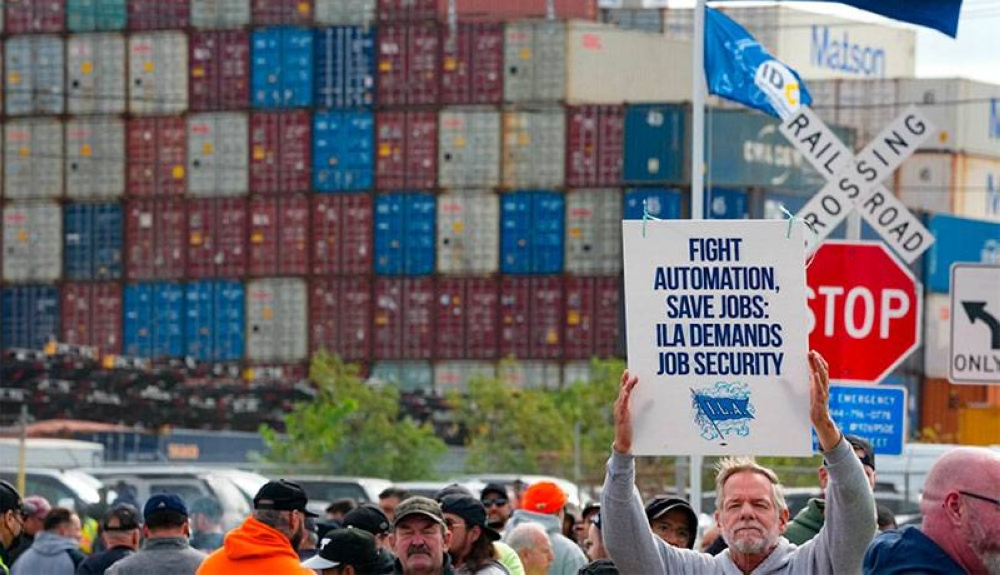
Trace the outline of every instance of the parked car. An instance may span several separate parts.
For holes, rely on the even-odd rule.
[[[478,473],[457,476],[448,480],[445,484],[457,483],[470,485],[478,481],[480,491],[486,484],[495,483],[505,485],[512,495],[518,491],[514,489],[516,482],[525,486],[542,481],[550,481],[559,485],[568,496],[568,503],[580,507],[582,503],[578,486],[568,480],[557,477],[542,475],[510,474],[500,473]]]
[[[70,508],[87,513],[92,513],[91,507],[99,504],[101,499],[99,490],[103,484],[94,476],[78,470],[60,470],[37,468],[26,468],[26,474],[25,489],[21,496],[38,495],[46,498],[51,504]],[[0,478],[16,485],[18,473],[16,468],[6,466],[0,468]]]
[[[391,481],[381,478],[327,475],[287,475],[282,478],[298,483],[305,490],[309,500],[308,508],[312,511],[322,515],[329,503],[336,499],[351,498],[361,503],[366,502],[378,502],[378,495],[385,489],[393,485]]]
[[[153,494],[169,492],[178,494],[189,505],[199,498],[206,496],[216,498],[223,510],[222,524],[225,530],[232,529],[244,521],[252,509],[252,495],[248,498],[232,476],[232,470],[175,466],[122,466],[88,468],[84,470],[102,481],[111,496],[121,496],[125,490],[130,490],[139,506]],[[259,480],[261,486],[267,480],[262,476]]]

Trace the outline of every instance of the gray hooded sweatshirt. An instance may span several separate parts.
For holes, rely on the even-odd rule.
[[[554,554],[554,558],[548,571],[548,575],[576,575],[580,568],[587,564],[588,560],[579,546],[574,542],[563,535],[561,530],[562,524],[558,515],[548,515],[519,509],[514,511],[505,528],[504,538],[518,525],[531,522],[541,524],[548,534]]]
[[[759,575],[846,575],[860,573],[865,550],[875,535],[875,501],[861,463],[850,444],[842,438],[836,447],[824,454],[830,478],[826,493],[826,522],[816,537],[800,546],[792,545],[782,536],[772,552],[752,573]],[[602,535],[609,554],[622,574],[660,575],[673,574],[696,575],[704,574],[743,575],[733,560],[728,549],[716,556],[669,546],[651,532],[638,491],[634,486],[635,469],[633,456],[613,452],[608,464],[608,470],[601,498]]]
[[[47,531],[42,531],[37,534],[33,543],[14,563],[11,569],[11,575],[74,575],[76,568],[73,558],[69,553],[74,550],[79,554],[79,542]]]

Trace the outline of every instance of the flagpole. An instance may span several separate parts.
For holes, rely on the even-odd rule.
[[[705,0],[696,0],[694,15],[694,24],[692,52],[692,124],[691,183],[691,219],[704,219],[704,141],[705,111],[704,46],[705,24]]]

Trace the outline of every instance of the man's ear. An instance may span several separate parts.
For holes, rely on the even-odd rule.
[[[790,517],[790,513],[787,507],[783,508],[779,514],[779,533],[783,534],[785,531]]]

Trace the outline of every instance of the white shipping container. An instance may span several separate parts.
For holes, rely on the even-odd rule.
[[[368,25],[374,20],[376,4],[376,0],[315,0],[314,14],[315,22],[322,25]]]
[[[857,148],[861,149],[871,141],[902,112],[897,102],[899,101],[898,80],[871,79],[869,80],[838,80],[836,115],[834,122],[838,125],[855,129],[857,134]],[[811,89],[813,82],[806,85]]]
[[[971,218],[1000,221],[1000,158],[989,158],[960,154],[920,152],[907,159],[898,171],[897,186],[899,197],[907,207],[937,213],[950,213]]]
[[[580,360],[578,361],[571,361],[564,364],[563,369],[563,380],[565,385],[571,385],[578,382],[585,384],[591,383],[594,379],[594,374],[590,360]]]
[[[1000,85],[951,78],[947,79],[903,79],[899,81],[899,98],[901,110],[910,104],[915,104],[935,124],[938,131],[936,137],[929,138],[923,145],[923,149],[943,150],[988,156],[1000,156]]]
[[[469,384],[473,379],[482,378],[496,378],[497,369],[494,363],[482,361],[446,361],[435,363],[434,368],[434,391],[439,394],[445,394],[451,392],[466,393],[469,389]]]
[[[62,210],[57,203],[43,202],[45,203],[10,203],[3,210],[3,280],[10,282],[49,282],[56,281],[60,278],[62,266]]]
[[[188,106],[188,50],[187,35],[182,32],[151,32],[131,35],[129,41],[129,112],[140,115],[177,114],[186,111]]]
[[[431,390],[433,385],[433,375],[431,363],[427,361],[404,360],[400,361],[381,361],[373,362],[368,382],[393,387],[401,391],[420,391],[427,392]]]
[[[52,199],[61,198],[63,191],[63,126],[58,119],[33,118],[9,121],[4,131],[4,191],[6,199]]]
[[[57,36],[41,35],[12,36],[5,44],[5,68],[6,72],[4,90],[6,97],[6,115],[61,114],[64,110],[64,47],[63,40]]]
[[[113,117],[87,117],[68,121],[66,125],[66,158],[65,165],[67,197],[77,200],[116,198],[123,196],[125,191],[125,129],[123,120]]]
[[[500,216],[498,196],[488,190],[471,190],[445,193],[437,197],[437,272],[444,274],[493,274],[499,271],[499,228]]]
[[[566,22],[553,20],[526,20],[505,24],[504,60],[505,69],[504,86],[504,100],[508,102],[553,102],[563,99],[567,71]]]
[[[950,350],[950,294],[929,294],[925,295],[923,336],[924,350],[924,369],[926,378],[938,378],[945,379],[949,378]]]
[[[441,110],[439,119],[439,185],[444,188],[471,188],[498,187],[500,182],[501,146],[501,122],[500,113],[492,109],[471,107],[452,107]]]
[[[199,114],[188,116],[188,190],[192,197],[223,197],[247,195],[249,188],[249,159],[248,118],[245,113],[228,112]]]
[[[250,0],[191,0],[191,25],[196,28],[222,29],[243,27],[250,24],[251,20]]]
[[[503,117],[504,141],[503,150],[502,176],[503,186],[510,188],[545,187],[561,187],[565,179],[565,139],[566,135],[565,112],[561,107],[555,109],[512,112],[504,112]]]
[[[562,373],[561,366],[558,362],[536,361],[504,361],[498,365],[498,374],[501,381],[506,387],[517,389],[559,389],[562,385]]]
[[[566,194],[566,204],[565,271],[572,274],[589,275],[612,275],[622,272],[622,244],[621,240],[622,196],[619,189],[579,189]]]
[[[304,360],[307,355],[307,291],[305,281],[298,278],[268,278],[248,282],[246,295],[247,301],[246,347],[248,360],[259,362],[293,362]]]
[[[126,112],[125,38],[120,34],[116,33],[71,34],[67,43],[67,64],[66,68],[68,101],[67,106],[70,114],[118,114]]]
[[[667,36],[632,30],[624,30],[591,22],[571,21],[568,25],[566,56],[566,84],[564,93],[560,97],[573,104],[639,102],[645,101],[668,102],[691,101],[691,45],[689,40],[681,40]]]

